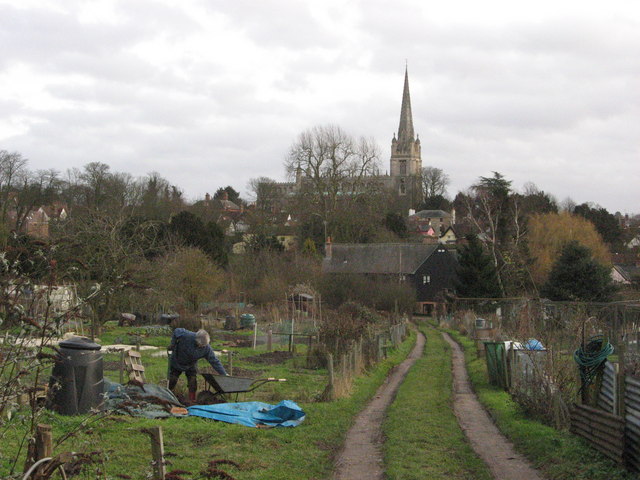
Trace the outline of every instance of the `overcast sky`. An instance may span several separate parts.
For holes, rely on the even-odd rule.
[[[96,160],[137,176],[156,170],[193,200],[228,184],[245,193],[249,179],[264,176],[284,181],[283,159],[298,133],[312,126],[333,123],[356,136],[374,137],[382,150],[382,171],[387,170],[391,139],[398,126],[405,62],[408,66],[415,128],[422,142],[423,165],[441,168],[451,177],[450,196],[498,170],[519,190],[528,181],[561,200],[569,196],[578,203],[593,201],[612,211],[640,213],[640,3],[636,0],[438,1],[412,0],[179,0],[103,0],[0,0],[0,149],[23,153],[32,169],[68,169]]]

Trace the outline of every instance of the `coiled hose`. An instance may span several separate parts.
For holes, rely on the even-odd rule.
[[[614,352],[614,347],[607,341],[605,341],[603,335],[597,335],[590,338],[586,345],[577,349],[574,353],[574,361],[578,364],[582,385],[581,390],[585,388],[592,383],[597,374],[603,369],[608,356]]]

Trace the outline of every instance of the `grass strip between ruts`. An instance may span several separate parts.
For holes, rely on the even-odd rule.
[[[476,348],[473,341],[455,331],[447,330],[450,335],[463,347],[468,374],[479,400],[492,416],[498,427],[514,444],[517,450],[528,458],[534,466],[542,471],[546,478],[553,480],[618,480],[639,478],[634,474],[628,472],[592,448],[584,441],[571,433],[559,430],[527,417],[525,412],[511,397],[508,392],[489,384],[485,360],[476,356]]]
[[[487,467],[473,452],[458,424],[452,408],[452,380],[450,347],[443,339],[439,331],[422,325],[420,328],[427,338],[424,354],[416,362],[408,373],[387,413],[387,418],[384,425],[386,478],[395,480],[454,479],[492,479],[491,475]]]

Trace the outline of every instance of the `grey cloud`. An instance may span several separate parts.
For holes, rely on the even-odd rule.
[[[334,32],[325,28],[315,20],[305,3],[294,0],[264,0],[257,2],[250,0],[236,0],[232,2],[214,2],[213,11],[223,14],[247,36],[262,46],[279,47],[290,49],[293,45],[297,49],[302,49],[317,45],[332,46],[338,46],[339,39]]]

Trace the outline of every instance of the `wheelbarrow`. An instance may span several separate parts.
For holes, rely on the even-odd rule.
[[[226,403],[234,393],[236,402],[240,393],[246,393],[254,390],[267,383],[274,382],[285,382],[286,379],[269,378],[257,379],[241,377],[217,375],[209,373],[201,373],[207,384],[207,389],[198,393],[197,400],[198,404]]]

